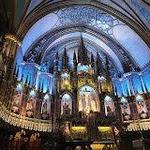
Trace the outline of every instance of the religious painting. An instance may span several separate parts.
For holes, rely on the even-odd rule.
[[[140,118],[143,119],[147,118],[148,116],[148,112],[144,99],[141,95],[137,95],[136,97],[136,101],[137,111],[139,115]]]
[[[121,99],[121,106],[120,104],[121,108],[122,115],[124,120],[127,121],[131,119],[131,112],[129,104],[127,99],[123,97]]]
[[[78,102],[79,112],[84,112],[82,113],[88,114],[92,111],[93,112],[98,112],[100,111],[100,107],[98,95],[94,88],[90,87],[92,86],[84,85],[86,86],[81,87],[78,92]]]
[[[61,101],[61,115],[71,115],[72,113],[72,99],[70,95],[66,93],[66,94],[63,95]]]
[[[29,95],[29,97],[27,101],[26,108],[26,116],[29,117],[33,117],[36,106],[36,94],[34,90],[32,90]]]
[[[70,90],[71,89],[70,80],[70,75],[69,74],[65,72],[65,74],[64,72],[61,76],[61,89]]]
[[[50,98],[48,94],[47,93],[44,97],[41,108],[41,115],[42,119],[48,119],[50,114],[51,108]]]
[[[106,116],[113,115],[115,111],[115,108],[113,100],[110,96],[106,96],[104,100],[105,114]]]
[[[20,84],[18,84],[16,89],[15,92],[13,99],[12,106],[12,108],[11,108],[14,113],[19,113],[20,105],[21,107],[22,95],[23,95],[22,90],[22,85]]]

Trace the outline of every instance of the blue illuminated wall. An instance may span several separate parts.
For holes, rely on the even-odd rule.
[[[150,92],[150,69],[149,69],[145,71],[144,71],[142,75],[142,78],[145,86],[145,90],[148,92]]]
[[[31,87],[35,87],[37,91],[38,90],[43,91],[43,93],[47,93],[45,92],[52,94],[52,93],[54,86],[54,79],[52,74],[46,72],[42,72],[40,69],[40,66],[36,64],[32,63],[26,63],[24,62],[22,63],[18,66],[17,67],[16,72],[18,72],[17,76],[17,80],[23,83],[24,84],[26,84],[30,86]]]
[[[48,93],[52,94],[53,91],[55,91],[55,78],[53,74],[49,73],[46,71],[41,71],[41,67],[38,65],[34,63],[26,63],[24,62],[19,65],[16,65],[17,80],[23,83],[24,85],[25,83],[27,84],[31,87],[35,87],[36,91],[37,90],[43,91],[43,93]],[[125,97],[138,94],[142,94],[145,93],[150,92],[150,69],[147,69],[141,72],[132,72],[124,74],[122,78],[113,78],[112,80],[114,88],[115,95],[119,97],[125,96]]]
[[[150,92],[150,69],[147,69],[141,72],[133,72],[126,74],[121,78],[114,78],[113,80],[113,84],[115,92],[115,95],[120,96],[118,97],[126,96],[124,97],[128,96]]]

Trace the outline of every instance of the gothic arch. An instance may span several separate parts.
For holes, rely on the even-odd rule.
[[[142,37],[146,44],[150,46],[150,42],[149,37],[147,33],[148,33],[148,29],[137,21],[130,18],[126,15],[115,9],[107,5],[100,2],[95,1],[91,1],[83,0],[82,1],[78,0],[69,0],[64,2],[62,1],[55,3],[54,1],[54,3],[50,1],[46,3],[44,3],[41,7],[40,5],[31,12],[31,13],[24,17],[23,21],[22,19],[22,25],[21,23],[20,28],[18,31],[18,35],[21,39],[23,38],[25,34],[29,29],[37,20],[41,18],[45,15],[49,13],[59,9],[62,8],[68,7],[76,5],[85,5],[90,6],[103,10],[112,15],[118,18],[124,22],[128,25]]]

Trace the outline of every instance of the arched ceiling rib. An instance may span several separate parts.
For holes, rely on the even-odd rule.
[[[93,54],[96,54],[97,50],[100,54],[101,52],[102,51],[111,58],[117,67],[122,73],[123,71],[122,65],[120,61],[114,52],[104,43],[100,40],[93,36],[87,33],[82,33],[83,39],[84,39],[84,43],[89,43],[89,45],[92,45],[92,42],[95,49],[93,50],[89,49],[91,48],[86,48],[90,51],[92,51]],[[68,41],[72,38],[77,38],[79,42],[77,43],[80,43],[80,40],[81,32],[76,32],[68,34],[67,34],[59,38],[49,45],[49,46],[46,50],[44,54],[43,59],[43,61],[45,57],[50,50],[51,56],[55,56],[56,52],[60,50],[64,47],[65,47],[64,45],[66,42],[66,46],[67,45],[67,41]],[[57,49],[54,49],[54,47],[56,47],[57,45]],[[55,58],[51,57],[49,58],[53,59]],[[53,54],[52,52],[51,50],[53,50]],[[86,46],[87,47],[87,44],[85,44]],[[64,41],[65,41],[66,41],[65,43]],[[61,48],[60,47],[61,45]],[[67,50],[68,52],[68,49]]]
[[[78,51],[80,44],[81,38],[79,33],[77,37],[72,37],[68,39],[64,39],[63,41],[58,41],[54,44],[53,45],[50,49],[51,50],[46,51],[42,59],[41,64],[41,65],[48,64],[49,68],[51,68],[53,67],[53,63],[56,56],[56,52],[58,51],[59,59],[60,61],[64,53],[64,49],[67,49],[67,54],[69,58],[69,65],[72,66],[73,66],[73,55],[75,51],[77,57],[78,55]],[[84,40],[84,44],[88,52],[89,59],[90,58],[92,53],[94,57],[96,60],[97,54],[98,51],[100,57],[103,64],[104,66],[105,64],[106,56],[107,56],[109,60],[109,64],[111,75],[116,77],[119,72],[120,74],[120,70],[118,68],[118,64],[116,64],[114,59],[108,54],[106,54],[106,52],[93,42],[86,39],[83,33],[82,32],[82,36]],[[119,63],[121,66],[120,62]]]
[[[118,18],[124,22],[136,31],[144,40],[148,45],[150,45],[149,34],[150,24],[149,20],[149,16],[150,12],[149,5],[143,1],[132,0],[128,1],[124,0],[100,0],[95,1],[81,0],[67,0],[63,1],[61,0],[57,0],[49,1],[51,0],[43,1],[38,5],[36,4],[39,4],[39,0],[37,0],[35,5],[31,0],[32,7],[32,11],[28,10],[23,20],[19,30],[18,31],[18,35],[23,37],[24,35],[28,30],[38,19],[51,12],[55,10],[57,10],[61,8],[68,7],[75,5],[87,5],[96,7],[109,13]]]
[[[106,50],[108,55],[114,54],[116,55],[111,55],[117,57],[116,61],[117,60],[119,59],[123,66],[126,62],[127,60],[130,65],[130,63],[136,65],[133,60],[133,58],[129,57],[129,56],[121,46],[115,42],[112,38],[106,36],[108,35],[105,34],[94,30],[88,26],[85,27],[81,26],[69,26],[67,27],[66,27],[54,30],[51,31],[44,36],[42,36],[40,40],[36,41],[35,42],[28,50],[30,51],[26,53],[26,58],[29,58],[32,62],[32,58],[34,62],[34,57],[36,60],[36,55],[47,50],[48,49],[49,51],[52,44],[53,46],[53,42],[55,43],[58,41],[63,41],[67,34],[68,35],[70,35],[70,37],[68,36],[68,40],[76,34],[71,34],[73,33],[77,33],[78,38],[81,32],[87,33],[85,34],[89,35],[85,37],[87,38],[92,42],[93,40],[96,45],[95,41],[96,41],[98,46],[102,48],[106,53]],[[115,60],[115,58],[113,57],[111,58]],[[109,52],[108,54],[108,50],[109,48]],[[122,70],[120,66],[120,70]],[[78,33],[79,31],[80,33]],[[100,42],[97,42],[98,41]],[[118,65],[119,67],[119,64]]]
[[[49,31],[59,27],[59,28],[64,27],[68,25],[79,24],[84,24],[90,26],[94,29],[98,31],[105,32],[109,37],[113,38],[124,47],[125,47],[127,52],[134,58],[135,62],[137,62],[140,67],[142,67],[148,63],[149,63],[150,58],[150,54],[149,49],[147,46],[139,36],[132,30],[123,23],[114,17],[110,15],[105,12],[92,7],[84,6],[77,6],[73,7],[69,7],[49,14],[45,16],[36,22],[30,29],[26,35],[23,41],[22,47],[24,55],[26,51],[30,46],[36,40],[42,35]],[[141,56],[145,57],[145,59],[144,60]],[[134,47],[135,43],[136,41],[136,47]],[[107,46],[109,42],[110,41],[107,41]],[[128,32],[131,34],[126,34]],[[141,55],[137,55],[140,53],[141,53]],[[132,36],[132,39],[129,37]],[[43,26],[40,25],[43,24]]]
[[[109,7],[117,10],[123,14],[127,16],[143,26],[145,25],[150,29],[149,23],[150,25],[150,20],[148,16],[149,12],[150,14],[150,10],[149,8],[150,4],[147,3],[147,1],[142,1],[132,0],[128,1],[124,0],[98,0],[99,3],[105,5]],[[38,10],[40,7],[39,3],[40,4],[43,5],[44,3],[44,1],[42,0],[37,0],[36,2],[33,0],[32,0],[30,4],[30,6],[27,13],[25,14],[27,15],[32,11],[30,10],[36,9],[36,5]],[[57,0],[49,1],[51,0],[47,1],[52,5],[53,3],[58,2],[56,3],[63,1],[61,0]],[[44,5],[48,5],[48,2],[47,4]]]
[[[1,17],[2,23],[1,27],[3,31],[7,29],[11,31],[13,29],[15,33],[20,24],[21,19],[22,23],[20,27],[22,28],[22,24],[27,25],[26,27],[30,27],[30,25],[32,26],[34,22],[33,20],[37,21],[37,17],[39,17],[43,16],[43,13],[47,14],[51,12],[55,9],[76,4],[80,4],[78,5],[85,4],[92,5],[100,8],[110,13],[116,14],[116,16],[120,16],[120,18],[123,18],[123,16],[127,17],[132,21],[139,25],[146,32],[142,34],[144,34],[148,33],[150,29],[150,4],[149,0],[99,0],[95,1],[81,0],[52,0],[17,0],[13,1],[7,0],[1,0]],[[26,22],[28,19],[32,22],[28,26]]]

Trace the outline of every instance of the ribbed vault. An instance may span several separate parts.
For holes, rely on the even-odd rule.
[[[68,42],[71,38],[75,37],[80,38],[80,35],[82,32],[85,33],[84,40],[87,41],[88,41],[94,45],[95,45],[97,51],[102,51],[111,58],[116,65],[118,69],[118,70],[122,72],[125,67],[127,63],[133,65],[133,67],[137,67],[138,66],[134,60],[118,42],[114,40],[110,37],[105,34],[106,33],[99,32],[87,26],[69,26],[67,27],[58,29],[50,31],[45,35],[33,43],[29,49],[24,58],[30,62],[33,62],[40,58],[42,59],[46,52],[47,51],[49,51],[54,52],[54,51],[51,51],[55,45],[62,45],[62,42],[63,44],[65,39],[66,43],[68,39]],[[56,50],[55,48],[55,53],[55,55],[59,48],[58,46]],[[42,43],[44,39],[46,40],[44,41],[46,42]],[[54,55],[54,53],[51,54]],[[40,62],[40,60],[37,61]],[[95,42],[94,40],[95,38]]]
[[[32,27],[30,29],[26,26],[28,28],[28,32],[24,30],[26,33],[23,40],[21,49],[24,57],[24,60],[30,62],[36,62],[40,63],[47,51],[50,52],[56,53],[60,47],[64,47],[63,44],[67,45],[65,41],[72,39],[75,32],[83,32],[84,36],[83,35],[84,40],[88,42],[89,44],[94,43],[98,51],[103,51],[107,55],[108,55],[110,59],[119,71],[123,72],[127,72],[133,70],[138,67],[142,69],[149,64],[150,56],[150,52],[148,46],[144,42],[141,37],[140,37],[132,30],[133,26],[129,27],[127,26],[126,22],[119,17],[114,14],[108,14],[104,8],[98,9],[98,5],[93,7],[94,2],[89,4],[93,6],[92,7],[88,5],[78,5],[69,7],[67,4],[62,6],[62,8],[52,13],[50,13],[50,10],[43,13],[44,16],[35,23],[33,19],[29,16],[26,16],[25,22],[28,23],[28,17],[34,22],[31,23]],[[22,30],[23,24],[20,29],[20,31]],[[36,16],[38,18],[38,12]],[[55,46],[56,43],[59,46]],[[146,59],[141,59],[144,57]]]
[[[45,2],[43,1],[36,1],[36,4],[32,3],[31,4],[23,19],[19,30],[18,31],[18,35],[23,38],[25,34],[29,29],[38,19],[43,17],[43,16],[61,8],[63,8],[78,5],[83,5],[92,6],[105,11],[114,16],[115,16],[124,22],[136,31],[144,40],[150,46],[150,42],[148,34],[149,30],[149,22],[148,15],[150,12],[148,11],[149,9],[149,3],[142,2],[138,2],[135,0],[131,2],[127,2],[124,0],[117,0],[109,1],[105,0],[99,1],[100,0],[95,1],[87,0],[68,0],[64,1],[62,0],[54,1],[56,0],[51,1],[49,0]],[[146,10],[142,12],[143,8],[144,9]],[[142,19],[142,15],[143,17],[145,20]]]

